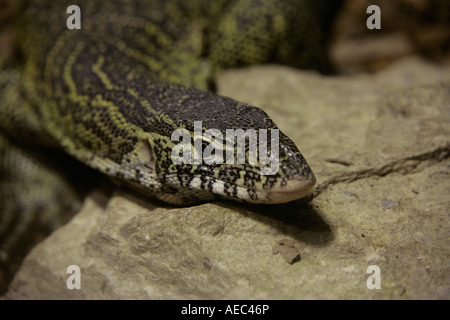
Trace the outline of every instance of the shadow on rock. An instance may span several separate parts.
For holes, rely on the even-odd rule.
[[[328,224],[323,217],[323,213],[304,200],[299,200],[288,203],[272,205],[264,205],[238,204],[229,202],[218,204],[227,208],[233,208],[242,214],[274,227],[284,234],[297,240],[297,241],[320,246],[325,245],[334,239],[332,228]]]

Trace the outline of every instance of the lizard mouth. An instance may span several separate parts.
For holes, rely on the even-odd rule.
[[[224,199],[258,204],[281,204],[299,199],[310,193],[314,186],[316,181],[313,175],[299,179],[295,179],[289,180],[284,186],[277,185],[268,190],[261,188],[257,188],[250,190],[246,186],[239,184],[234,184],[206,175],[198,175],[191,179],[186,188],[181,188],[177,183],[180,178],[176,175],[169,175],[165,177],[175,183],[173,190],[178,190],[171,195],[172,198],[165,199],[166,202],[177,204],[182,204],[193,203],[211,200],[216,196]]]
[[[292,180],[288,182],[286,186],[273,188],[270,192],[270,202],[275,204],[280,203],[284,203],[299,199],[305,196],[311,192],[315,184],[316,181],[313,175],[313,177],[307,179],[297,180]]]

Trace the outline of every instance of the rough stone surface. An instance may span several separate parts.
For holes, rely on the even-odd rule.
[[[449,228],[450,160],[450,70],[410,57],[375,75],[364,74],[342,77],[324,77],[317,74],[270,66],[230,72],[219,78],[219,90],[223,94],[264,108],[283,131],[297,143],[319,180],[312,198],[283,205],[256,206],[227,203],[210,203],[184,208],[165,207],[124,190],[116,190],[110,198],[98,190],[87,198],[82,211],[68,224],[55,232],[28,255],[5,297],[11,299],[39,298],[44,299],[322,299],[450,299],[450,232]],[[281,240],[294,245],[300,252],[300,259],[291,265],[279,254],[273,255],[272,248]],[[81,268],[81,290],[68,290],[66,268],[74,264]],[[381,273],[381,289],[367,289],[367,267],[377,265]]]

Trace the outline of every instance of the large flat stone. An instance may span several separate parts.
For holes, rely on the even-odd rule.
[[[11,299],[37,298],[42,299],[272,299],[450,299],[449,265],[450,243],[449,219],[450,169],[450,70],[412,58],[400,61],[386,70],[372,75],[364,74],[342,77],[328,77],[281,67],[269,66],[228,72],[218,80],[219,93],[262,107],[298,146],[316,174],[318,184],[311,198],[282,205],[258,206],[227,203],[210,203],[184,208],[167,207],[118,188],[111,197],[97,190],[86,199],[83,209],[71,222],[55,232],[29,254],[5,297]],[[290,264],[279,254],[273,255],[272,248],[281,240],[296,244],[301,259]],[[81,290],[66,288],[67,267],[74,264],[81,268]],[[367,267],[377,265],[381,273],[381,289],[367,289]]]

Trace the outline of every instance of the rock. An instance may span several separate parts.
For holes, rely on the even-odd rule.
[[[450,243],[448,218],[450,186],[450,70],[413,58],[403,60],[378,74],[331,77],[274,66],[257,67],[225,73],[217,82],[220,93],[262,107],[298,146],[319,180],[311,198],[286,204],[269,206],[228,203],[209,203],[183,208],[166,206],[138,196],[127,190],[117,189],[111,197],[98,189],[86,199],[83,209],[66,225],[55,232],[31,252],[13,281],[5,298],[12,299],[334,299],[450,299],[449,265]],[[274,244],[284,239],[300,251],[301,259],[292,265],[271,251]],[[79,265],[81,272],[81,289],[69,290],[66,285],[69,265]],[[380,267],[381,289],[367,289],[368,269],[372,264]]]
[[[299,250],[296,248],[295,243],[293,240],[289,239],[282,239],[277,242],[272,249],[272,253],[275,254],[280,253],[285,260],[289,263],[291,264],[300,260],[301,259]]]

